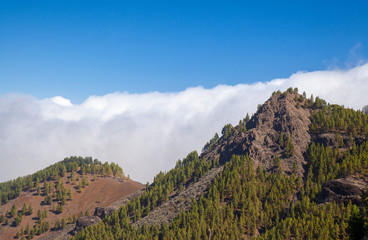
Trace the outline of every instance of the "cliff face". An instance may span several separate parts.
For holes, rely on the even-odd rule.
[[[293,167],[293,163],[296,162],[296,172],[302,176],[304,172],[303,167],[306,163],[303,155],[307,146],[311,140],[311,136],[309,133],[311,110],[307,108],[303,108],[303,102],[298,103],[299,95],[293,94],[289,94],[285,96],[277,94],[273,96],[262,105],[257,112],[246,125],[247,131],[242,133],[240,125],[234,128],[234,133],[227,140],[221,139],[218,145],[214,147],[211,151],[205,152],[201,155],[207,159],[216,158],[225,163],[233,154],[238,155],[243,155],[248,154],[254,161],[255,167],[261,166],[263,170],[273,170],[276,156],[282,157],[281,166],[285,172],[291,172]],[[288,135],[294,148],[294,154],[289,157],[285,156],[285,148],[280,144],[279,140],[281,133],[285,139]]]

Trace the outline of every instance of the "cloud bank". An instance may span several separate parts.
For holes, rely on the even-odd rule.
[[[368,104],[368,63],[348,70],[332,70],[309,72],[298,72],[285,79],[275,79],[268,82],[259,82],[252,84],[242,84],[234,86],[220,85],[210,89],[199,87],[189,88],[181,92],[163,93],[157,92],[134,94],[117,92],[101,96],[91,96],[82,103],[77,105],[59,95],[49,99],[37,99],[31,96],[15,94],[0,96],[0,181],[4,181],[32,173],[71,155],[91,156],[102,161],[117,162],[133,179],[143,182],[151,181],[158,172],[171,169],[178,159],[185,157],[192,150],[200,150],[207,141],[227,123],[235,125],[248,113],[254,113],[258,104],[264,103],[274,90],[284,90],[289,87],[298,87],[300,92],[305,91],[309,94],[317,95],[332,103],[342,104],[349,108],[359,109]]]

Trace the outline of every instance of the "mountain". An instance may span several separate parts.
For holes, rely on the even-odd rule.
[[[177,161],[175,168],[165,173],[159,172],[152,183],[108,205],[95,207],[94,216],[82,216],[74,224],[66,225],[63,230],[51,232],[47,239],[248,239],[362,239],[368,230],[368,202],[366,196],[368,177],[368,116],[362,112],[327,103],[318,97],[307,97],[305,93],[299,94],[297,89],[290,88],[284,92],[277,91],[261,106],[251,118],[248,114],[234,127],[230,124],[226,124],[221,131],[221,138],[217,133],[204,147],[202,153],[192,152],[184,159]]]
[[[92,161],[92,158],[70,157],[32,175],[4,183],[0,183],[0,194],[2,201],[0,208],[0,239],[14,239],[15,236],[20,239],[24,237],[37,239],[46,237],[56,231],[48,231],[66,227],[67,223],[72,223],[82,216],[93,214],[96,207],[105,207],[130,194],[144,187],[143,185],[125,177],[120,167],[113,163],[102,163],[97,160]]]
[[[232,129],[232,133],[228,137],[224,138],[210,151],[204,152],[202,156],[208,159],[219,159],[223,162],[227,161],[234,155],[244,155],[248,154],[253,160],[254,168],[261,166],[263,170],[271,171],[274,167],[274,157],[278,156],[282,158],[281,166],[285,172],[291,173],[294,162],[297,164],[297,172],[300,176],[305,172],[302,166],[306,164],[303,153],[310,142],[311,137],[309,133],[309,129],[311,113],[311,109],[298,106],[299,100],[294,93],[283,96],[278,94],[272,97],[260,107],[256,113],[249,121],[241,123]],[[293,154],[287,153],[285,148],[278,142],[281,135],[284,139],[289,138],[291,143],[294,147]],[[245,124],[246,131],[241,131]]]
[[[221,132],[221,137],[216,134],[204,147],[200,156],[195,152],[190,153],[185,159],[178,161],[175,168],[166,173],[159,173],[152,184],[145,189],[141,195],[121,206],[118,210],[105,215],[102,222],[88,227],[77,234],[74,239],[254,239],[361,239],[367,231],[367,214],[365,193],[368,180],[368,142],[366,138],[368,130],[368,115],[336,105],[327,103],[318,97],[307,98],[306,93],[298,94],[298,90],[290,88],[284,92],[277,91],[265,102],[251,118],[247,115],[235,128],[230,124],[225,125]]]

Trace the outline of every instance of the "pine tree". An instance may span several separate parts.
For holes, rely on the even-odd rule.
[[[22,214],[20,213],[18,213],[16,219],[15,217],[14,223],[15,227],[18,227],[20,224],[22,220]]]
[[[24,203],[21,213],[23,214],[21,215],[26,215],[28,208],[27,209],[26,203]]]
[[[44,224],[44,231],[47,232],[50,228],[50,222],[48,221],[47,220]]]
[[[56,209],[56,213],[59,214],[63,212],[64,208],[62,204],[61,203],[59,204],[58,205]]]
[[[281,165],[280,164],[280,158],[277,156],[275,156],[274,159],[274,167],[277,169],[279,169]]]
[[[68,199],[71,200],[73,199],[72,189],[70,188],[69,187],[68,194]]]
[[[32,215],[33,213],[33,208],[31,204],[29,206],[27,215]]]
[[[59,220],[57,220],[54,225],[54,230],[59,230],[61,228],[61,224]]]
[[[66,225],[66,219],[63,217],[61,221],[61,229],[64,229]]]
[[[30,226],[28,222],[25,230],[25,233],[27,236],[30,232]]]
[[[15,204],[13,204],[12,207],[10,214],[10,216],[11,218],[15,216],[17,212],[17,208]]]

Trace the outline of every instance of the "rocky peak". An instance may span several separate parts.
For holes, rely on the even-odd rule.
[[[261,166],[263,170],[268,170],[272,171],[275,167],[275,156],[282,158],[280,165],[285,172],[292,172],[294,161],[296,164],[296,173],[303,175],[303,166],[305,162],[303,155],[306,148],[310,142],[311,138],[309,130],[311,111],[309,108],[304,108],[305,99],[298,94],[290,93],[286,94],[275,94],[264,103],[246,125],[247,131],[243,132],[240,125],[236,126],[232,134],[226,139],[221,138],[217,145],[213,147],[211,151],[204,152],[202,156],[208,158],[219,158],[222,162],[227,160],[233,155],[243,155],[248,154],[253,159],[255,167]],[[284,142],[288,136],[294,149],[292,154],[285,154],[285,147],[280,144],[279,138],[282,133]]]

